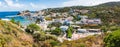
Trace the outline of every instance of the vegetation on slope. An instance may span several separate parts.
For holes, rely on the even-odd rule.
[[[25,32],[20,29],[22,28],[19,28],[16,24],[12,24],[14,23],[14,20],[10,22],[8,22],[0,20],[0,47],[56,47],[54,46],[59,47],[93,47],[91,46],[98,47],[103,47],[104,45],[103,39],[104,37],[99,35],[86,37],[87,38],[82,38],[78,40],[72,41],[64,41],[63,43],[59,43],[59,41],[57,41],[57,37],[49,34],[45,34],[45,32],[41,32],[43,31],[39,30],[39,27],[34,24],[29,25],[27,28],[28,28],[27,30],[28,32]],[[96,6],[87,7],[81,6],[66,7],[62,8],[56,8],[52,9],[50,8],[47,13],[53,12],[55,13],[59,12],[61,13],[66,12],[70,12],[68,11],[72,8],[73,9],[78,9],[80,10],[85,9],[90,10],[90,13],[82,14],[80,12],[80,15],[87,15],[91,18],[101,18],[103,22],[104,27],[103,25],[101,28],[105,30],[107,30],[105,29],[109,30],[114,31],[113,33],[109,34],[106,38],[105,36],[104,42],[105,40],[105,46],[108,47],[116,47],[120,46],[119,41],[120,43],[120,37],[119,33],[120,34],[119,30],[116,29],[119,29],[118,25],[120,24],[120,19],[119,21],[120,15],[120,5],[119,7],[120,3],[118,2],[113,2],[111,3],[107,3]],[[66,34],[69,36],[67,37],[71,37],[71,29],[69,29],[68,32],[70,34]],[[61,34],[61,32],[59,30],[59,29],[54,30],[59,32],[57,35]],[[60,23],[53,25],[55,26],[59,24]],[[29,30],[31,32],[29,35]],[[113,30],[118,30],[116,31]],[[56,32],[55,33],[56,35]]]
[[[31,24],[27,26],[26,32],[30,34],[30,36],[31,34],[34,40],[32,41],[34,42],[33,47],[52,47],[56,45],[58,45],[56,44],[60,42],[58,41],[56,36],[49,34],[47,34],[41,30],[41,29],[38,25],[34,24]]]
[[[94,35],[96,36],[89,36],[85,38],[82,38],[77,40],[71,41],[67,41],[67,40],[63,42],[60,46],[61,47],[103,47],[104,43],[103,42],[103,36],[99,35]]]
[[[32,47],[33,41],[33,40],[32,36],[27,34],[23,31],[16,25],[10,22],[2,21],[0,19],[0,47]]]
[[[106,36],[104,40],[105,44],[105,47],[119,47],[120,45],[120,30],[117,30],[115,31],[107,36]]]
[[[39,27],[40,26],[35,25],[37,24],[32,24],[27,27],[29,29],[26,31],[28,31],[32,30],[33,32],[32,33],[30,32],[26,32],[22,30],[20,29],[22,28],[20,28],[15,24],[11,22],[5,21],[0,20],[0,47],[52,47],[56,45],[58,45],[56,44],[60,42],[58,40],[57,42],[57,37],[49,34],[45,34],[45,32],[42,32]]]
[[[74,6],[70,7],[56,8],[51,8],[45,9],[42,11],[47,11],[46,14],[46,15],[51,13],[51,12],[55,13],[59,13],[70,12],[71,8],[73,10],[77,10],[75,9],[80,10],[89,10],[89,12],[84,14],[80,13],[78,14],[82,15],[86,15],[90,17],[91,18],[98,18],[102,19],[104,25],[109,25],[110,23],[115,24],[120,24],[120,19],[119,21],[120,15],[119,11],[120,13],[120,2],[108,2],[110,3],[106,3],[95,6]]]

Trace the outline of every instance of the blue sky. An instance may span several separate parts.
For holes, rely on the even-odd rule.
[[[120,0],[0,0],[0,11],[16,11],[29,10],[39,10],[47,8],[54,8],[59,7],[72,6],[76,6],[80,5],[85,6],[90,6],[97,5],[103,3],[115,1],[120,1]]]

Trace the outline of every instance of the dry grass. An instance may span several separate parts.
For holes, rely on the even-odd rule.
[[[70,41],[64,41],[61,45],[61,47],[103,47],[103,37],[101,35],[98,35],[94,36],[89,36],[85,38],[82,38],[78,40]]]
[[[1,46],[0,44],[0,47],[32,47],[33,41],[33,40],[32,36],[27,34],[18,27],[17,25],[10,22],[2,21],[0,19],[0,37],[1,35],[0,40],[4,40],[0,42]]]

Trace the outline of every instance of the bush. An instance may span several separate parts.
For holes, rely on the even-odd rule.
[[[56,28],[55,30],[51,31],[51,34],[57,35],[58,36],[62,34],[62,32],[60,28]]]
[[[67,37],[70,38],[72,37],[72,33],[73,29],[72,27],[69,27],[67,31]]]
[[[58,42],[57,41],[53,41],[49,43],[53,46],[59,45],[58,44]]]
[[[72,33],[70,29],[68,29],[67,33],[67,37],[70,38],[72,37]]]
[[[51,26],[54,27],[52,26],[56,27],[60,27],[62,24],[59,22],[53,22],[53,24],[52,22],[50,26]]]
[[[120,45],[120,30],[117,30],[115,31],[104,38],[105,46],[106,47],[119,47]]]
[[[39,26],[35,24],[30,24],[30,26],[29,24],[25,30],[26,32],[30,33],[34,33],[34,31],[40,31],[41,30]]]
[[[84,44],[80,44],[80,47],[85,47],[85,45]]]
[[[13,23],[15,23],[15,19],[13,17],[10,21]]]
[[[42,32],[37,33],[33,34],[33,38],[35,39],[35,42],[43,41],[47,38],[45,37],[46,35]]]
[[[114,30],[120,29],[116,26],[111,26],[110,29],[112,31],[116,31]]]

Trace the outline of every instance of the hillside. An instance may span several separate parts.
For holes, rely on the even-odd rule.
[[[30,34],[29,32],[26,32],[22,30],[21,29],[20,27],[13,23],[8,21],[4,21],[0,20],[0,47],[45,47],[43,46],[49,47],[53,47],[51,46],[56,44],[50,44],[53,43],[58,43],[57,38],[55,36],[48,34],[46,34],[43,32],[42,31]]]
[[[91,18],[101,18],[103,22],[103,26],[104,25],[108,24],[107,25],[110,23],[115,24],[120,24],[120,19],[119,21],[120,15],[120,2],[109,2],[107,3],[102,4],[95,6],[73,6],[69,7],[57,8],[50,8],[42,10],[47,12],[46,13],[45,15],[47,15],[53,13],[59,13],[70,12],[72,10],[89,10],[89,12],[84,14],[83,14],[80,12],[74,12],[79,14],[82,15],[86,15],[90,17]]]
[[[0,20],[0,47],[104,47],[104,43],[103,40],[106,35],[107,35],[109,34],[105,34],[106,32],[104,34],[100,35],[96,35],[90,36],[76,40],[70,41],[65,40],[63,43],[60,43],[58,40],[58,36],[54,34],[57,34],[59,32],[61,33],[59,29],[53,30],[53,34],[52,35],[52,32],[50,35],[49,31],[47,32],[43,32],[39,26],[35,24],[31,24],[26,27],[25,31],[21,30],[22,29],[15,24],[11,22],[5,21]],[[118,25],[120,24],[120,2],[108,2],[110,3],[106,3],[95,6],[74,6],[70,7],[56,8],[50,8],[42,10],[43,11],[45,11],[45,14],[42,15],[47,16],[58,13],[61,13],[58,15],[62,15],[64,13],[69,15],[64,15],[69,17],[69,16],[73,17],[71,16],[82,15],[86,15],[90,18],[92,19],[93,18],[100,18],[102,20],[102,24],[99,25],[99,28],[106,31],[106,30],[110,31],[120,29]],[[26,10],[23,14],[30,16],[30,11]],[[71,14],[70,10],[75,12],[71,12],[77,14],[75,15]],[[83,11],[87,10],[89,11],[85,13],[82,13],[82,12]],[[52,18],[50,19],[58,17],[59,18],[61,17],[55,16],[57,17],[49,17]],[[76,11],[78,12],[74,11],[74,10],[78,10]],[[59,24],[55,24],[55,26],[57,25]],[[71,27],[70,30],[72,30]],[[79,12],[78,11],[79,11],[81,11],[81,12]],[[54,32],[55,30],[55,33]]]
[[[99,35],[95,35],[97,36],[89,36],[85,38],[82,38],[77,40],[71,41],[67,41],[67,40],[63,42],[60,46],[61,47],[104,47],[103,36]]]
[[[76,15],[73,16],[79,15],[86,15],[90,17],[88,18],[99,18],[103,21],[103,25],[109,25],[111,23],[112,24],[119,25],[120,23],[120,19],[119,21],[120,15],[120,2],[107,2],[109,3],[105,3],[94,6],[74,6],[68,7],[54,8],[43,9],[42,11],[46,12],[43,14],[43,16],[52,15],[56,13],[56,14],[59,13],[61,14],[67,13],[67,16],[72,16],[74,15],[71,15],[70,11],[71,13],[71,11],[76,14]],[[24,13],[21,13],[25,15],[30,15],[30,13],[27,13],[28,10],[24,12],[23,10]],[[36,15],[38,12],[38,15],[40,11],[36,11]],[[85,13],[84,14],[85,11],[89,11]],[[79,11],[80,12],[75,12],[75,11]],[[60,15],[62,16],[64,15]]]
[[[32,47],[33,41],[33,40],[32,36],[27,34],[21,30],[18,26],[10,22],[2,21],[0,19],[0,47]]]
[[[98,5],[99,6],[107,6],[111,7],[116,6],[120,6],[120,2],[108,2],[110,3],[106,3]]]

